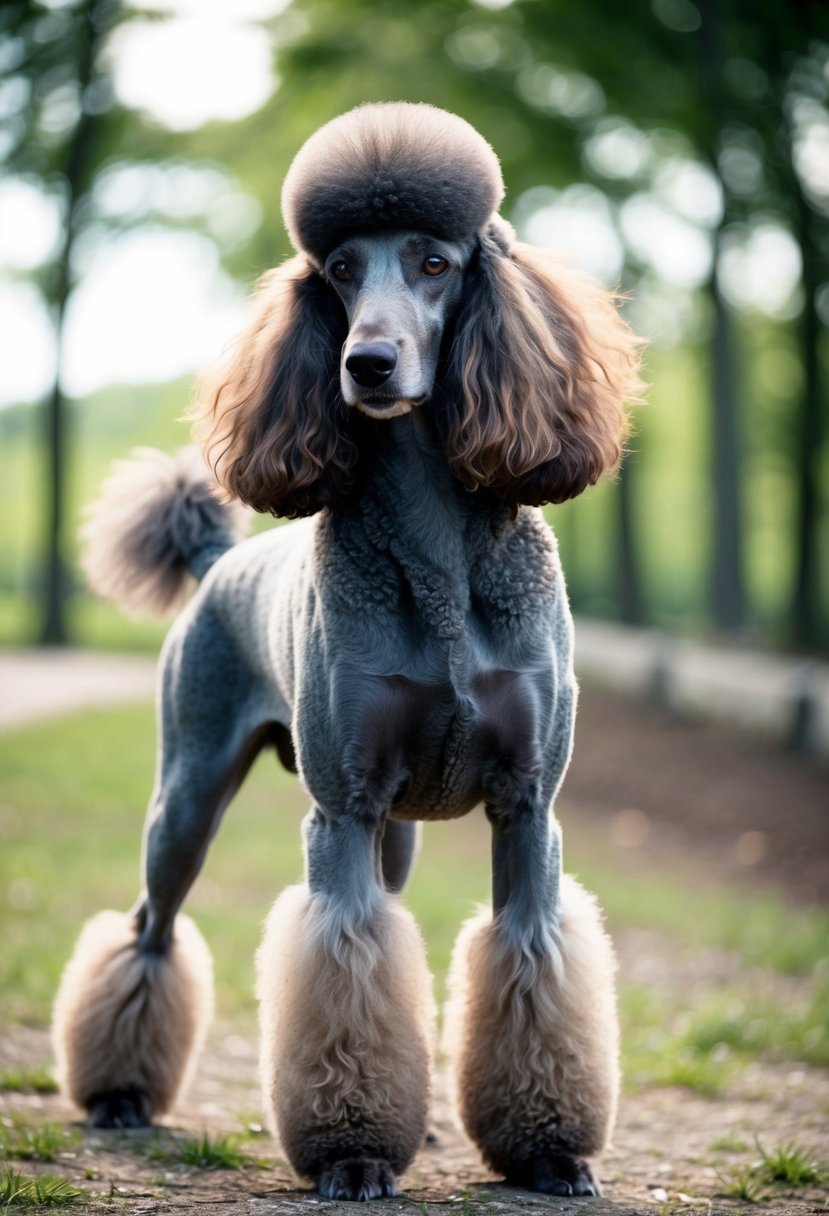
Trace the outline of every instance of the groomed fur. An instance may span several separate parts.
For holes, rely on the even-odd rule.
[[[511,504],[540,505],[572,498],[618,465],[627,428],[625,404],[639,395],[640,342],[618,314],[613,297],[599,285],[540,250],[518,243],[507,253],[499,233],[483,236],[456,326],[445,378],[437,387],[433,408],[453,474],[471,490],[486,488]],[[309,515],[347,500],[361,486],[361,457],[372,437],[364,417],[344,403],[340,390],[339,357],[347,333],[344,311],[332,288],[299,256],[263,277],[257,312],[231,363],[207,380],[195,416],[208,460],[225,490],[256,510],[289,517]]]
[[[258,960],[263,1088],[281,1145],[297,1173],[312,1180],[332,1198],[330,1175],[335,1163],[356,1158],[384,1161],[396,1175],[408,1166],[425,1136],[434,1014],[431,984],[422,939],[412,916],[393,897],[385,895],[369,929],[357,934],[332,929],[324,899],[299,886],[287,889],[276,902],[268,918]]]
[[[82,562],[91,589],[129,614],[145,613],[162,617],[181,607],[192,587],[192,577],[201,578],[215,559],[245,533],[245,515],[239,506],[221,502],[221,492],[195,447],[189,447],[172,456],[147,448],[136,450],[129,459],[116,462],[103,486],[100,498],[89,508],[89,517],[81,533],[85,544]]]
[[[338,369],[341,348],[347,334],[345,314],[333,291],[302,257],[293,258],[261,279],[257,311],[231,362],[204,381],[201,403],[193,415],[208,461],[226,492],[259,511],[290,517],[307,516],[346,497],[355,484],[359,455],[352,417],[341,396]]]
[[[618,1090],[618,1031],[614,991],[615,959],[594,898],[569,876],[562,876],[560,921],[548,956],[539,958],[512,939],[504,927],[485,913],[467,922],[458,937],[450,973],[444,1044],[450,1057],[457,1106],[465,1128],[492,1168],[518,1183],[531,1183],[537,1161],[562,1156],[580,1158],[594,1155],[603,1150],[613,1126]]]
[[[92,1099],[110,1091],[141,1091],[152,1117],[168,1112],[186,1081],[192,1061],[203,1042],[212,1014],[212,965],[209,950],[194,923],[182,915],[177,916],[171,945],[167,954],[145,954],[137,949],[135,923],[131,917],[110,910],[95,915],[83,928],[74,953],[65,968],[53,1010],[52,1036],[61,1090],[79,1106],[89,1107]]]
[[[504,192],[498,159],[488,143],[465,119],[428,105],[404,103],[366,104],[332,120],[308,139],[293,161],[285,180],[282,195],[283,219],[294,247],[320,264],[348,234],[392,229],[421,231],[449,240],[463,240],[480,230],[500,205]]]
[[[513,504],[541,505],[574,497],[618,465],[627,428],[625,404],[637,398],[642,388],[639,373],[641,343],[618,314],[613,296],[595,282],[548,253],[517,242],[506,252],[498,231],[481,237],[478,265],[473,269],[450,352],[448,377],[442,391],[443,419],[451,469],[470,490],[485,487]]]

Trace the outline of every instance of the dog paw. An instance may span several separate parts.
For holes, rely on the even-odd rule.
[[[527,1189],[557,1196],[600,1196],[602,1192],[598,1181],[587,1163],[584,1159],[567,1156],[551,1156],[528,1163],[510,1180]]]
[[[384,1197],[392,1197],[396,1195],[396,1187],[393,1173],[388,1163],[384,1159],[364,1158],[356,1158],[337,1162],[325,1168],[321,1173],[318,1184],[318,1190],[323,1197],[332,1200],[363,1201]]]
[[[93,1096],[87,1103],[89,1123],[92,1128],[131,1129],[145,1128],[151,1125],[151,1111],[146,1097],[139,1089],[132,1088],[120,1090],[114,1090]]]

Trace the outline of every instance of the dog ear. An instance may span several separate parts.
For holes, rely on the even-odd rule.
[[[226,492],[258,511],[291,517],[309,515],[343,498],[352,488],[359,452],[350,432],[347,408],[339,389],[339,357],[346,334],[346,320],[342,305],[316,270],[300,255],[265,275],[260,283],[259,304],[254,320],[242,337],[232,361],[207,380],[195,416],[208,461]]]
[[[627,428],[624,404],[639,394],[640,342],[618,314],[612,294],[544,252],[518,242],[508,247],[494,229],[481,236],[477,262],[473,266],[448,357],[444,422],[450,464],[456,477],[471,490],[484,486],[515,507],[521,503],[539,505],[571,499],[618,465]]]

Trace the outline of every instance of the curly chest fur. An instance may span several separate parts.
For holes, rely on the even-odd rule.
[[[474,513],[453,530],[444,519],[444,533],[421,546],[385,528],[376,513],[367,531],[364,518],[322,520],[317,541],[317,592],[323,603],[324,632],[316,639],[326,658],[312,669],[328,673],[300,696],[296,726],[304,772],[314,774],[315,794],[322,802],[349,796],[389,807],[396,818],[444,818],[462,815],[487,797],[488,787],[507,773],[520,787],[540,778],[550,748],[562,734],[569,748],[569,717],[561,719],[562,706],[571,699],[569,614],[553,536],[537,512],[523,511],[511,522],[500,509],[481,511],[476,503]],[[328,704],[340,707],[326,730],[320,730]]]

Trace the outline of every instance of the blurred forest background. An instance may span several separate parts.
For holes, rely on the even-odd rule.
[[[444,0],[89,0],[3,0],[0,17],[0,642],[71,641],[118,646],[146,644],[158,633],[122,623],[85,594],[76,565],[78,524],[110,461],[137,444],[174,448],[187,441],[180,419],[193,395],[193,372],[211,362],[245,322],[247,293],[259,274],[289,253],[279,211],[280,184],[294,151],[319,124],[359,102],[403,97],[456,110],[482,131],[500,155],[509,192],[504,212],[526,241],[552,247],[627,294],[630,323],[648,340],[649,403],[639,410],[631,452],[620,478],[549,514],[560,539],[574,606],[580,613],[812,652],[829,651],[829,5],[811,0]]]

